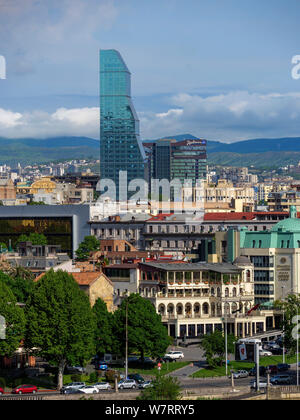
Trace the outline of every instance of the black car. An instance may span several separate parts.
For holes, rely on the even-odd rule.
[[[266,374],[266,368],[264,366],[260,366],[259,369],[259,373],[262,377],[263,376]],[[256,376],[256,367],[253,367],[249,372],[249,376]]]
[[[128,376],[128,380],[129,379],[135,380],[138,384],[144,383],[145,381],[143,377],[139,374],[129,374]]]
[[[285,363],[281,363],[277,365],[277,368],[279,372],[283,372],[289,370],[291,366],[289,364]]]

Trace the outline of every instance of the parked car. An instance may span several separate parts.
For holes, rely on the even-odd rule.
[[[289,364],[285,363],[281,363],[277,365],[277,367],[278,371],[283,372],[289,370],[291,366]]]
[[[259,352],[259,356],[261,357],[268,356],[272,356],[273,354],[271,351],[267,350],[260,350]]]
[[[143,389],[153,386],[151,381],[144,381],[144,382],[139,384],[139,389]]]
[[[139,384],[146,382],[145,381],[143,377],[139,374],[128,374],[128,375],[127,379],[131,379],[136,381]]]
[[[277,365],[269,365],[267,366],[266,367],[266,371],[269,371],[270,374],[277,374],[278,372],[278,370]]]
[[[99,361],[95,363],[95,369],[101,370],[104,371],[108,370],[109,368],[106,362],[104,361]]]
[[[84,367],[78,366],[67,366],[67,368],[66,368],[69,373],[73,373],[84,374],[86,370],[85,369]]]
[[[259,384],[259,388],[263,389],[266,388],[267,388],[268,385],[266,381],[261,381],[260,379]],[[256,380],[252,380],[250,383],[250,388],[252,389],[256,389]]]
[[[260,366],[259,368],[259,372],[260,376],[264,376],[266,372],[266,368],[264,366]],[[256,367],[253,367],[249,372],[249,376],[255,376],[256,374]]]
[[[14,388],[12,391],[13,394],[20,394],[33,393],[33,394],[38,392],[38,390],[36,386],[34,385],[21,385],[19,386]]]
[[[112,389],[111,385],[107,382],[99,382],[101,383],[95,383],[94,385],[97,389],[98,387],[99,392],[101,390],[110,390]]]
[[[126,380],[121,380],[118,385],[118,388],[121,389],[136,389],[138,386],[137,382],[135,380],[131,379],[124,379]]]
[[[286,354],[288,350],[286,349],[282,350],[284,349],[280,347],[278,348],[273,348],[272,350],[272,354],[275,355],[282,355],[283,353]]]
[[[88,394],[94,394],[99,393],[99,389],[96,386],[92,385],[87,385],[89,386],[85,386],[79,389],[80,394],[81,393]]]
[[[4,389],[0,387],[0,395],[4,394]]]
[[[245,370],[240,370],[236,372],[233,372],[233,378],[235,379],[244,378],[249,376],[249,372]]]
[[[280,384],[291,384],[292,382],[292,378],[288,375],[280,374],[282,375],[277,375],[270,378],[270,382],[275,385]]]
[[[164,357],[169,357],[173,359],[183,359],[184,357],[184,355],[182,351],[168,351],[170,352],[166,353]]]
[[[87,385],[86,384],[85,382],[73,382],[68,384],[67,384],[61,388],[61,393],[65,393],[66,390],[73,389],[77,389],[77,390]]]

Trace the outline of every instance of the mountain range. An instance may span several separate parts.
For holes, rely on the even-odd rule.
[[[232,143],[224,143],[220,141],[208,140],[207,145],[208,163],[232,166],[253,166],[257,168],[275,168],[289,164],[297,164],[300,160],[300,137],[285,138],[263,138],[239,141]],[[39,139],[28,138],[12,139],[0,138],[0,164],[7,164],[14,167],[19,162],[22,164],[45,163],[57,161],[76,159],[95,159],[100,155],[99,148],[99,140],[86,137],[53,137],[55,138]],[[179,141],[185,139],[196,139],[196,137],[190,134],[180,134],[182,135],[170,136],[165,138],[173,138]],[[145,140],[144,142],[152,142],[156,140]]]

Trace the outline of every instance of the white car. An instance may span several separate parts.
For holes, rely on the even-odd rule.
[[[70,389],[74,390],[78,390],[86,386],[85,382],[72,382],[62,387],[61,392],[61,393],[65,393],[66,390],[70,390]]]
[[[100,383],[97,383],[92,386],[96,387],[99,390],[110,390],[112,389],[111,385],[107,382],[106,383],[104,382]]]
[[[170,352],[166,353],[164,357],[168,357],[172,359],[180,359],[184,358],[184,355],[182,351],[168,351]]]
[[[259,352],[259,356],[271,356],[273,355],[271,351],[265,350],[260,350]]]
[[[99,393],[99,391],[97,387],[92,385],[93,386],[85,386],[79,389],[79,391],[85,394],[94,394]]]
[[[268,385],[266,381],[261,381],[260,379],[259,383],[259,387],[260,389],[264,389],[267,388]],[[256,380],[254,380],[250,382],[250,388],[252,389],[256,389]],[[272,386],[271,382],[270,385],[271,386]]]
[[[235,379],[244,378],[249,376],[249,372],[245,370],[240,370],[236,372],[233,372],[233,378]]]
[[[128,379],[124,380],[121,380],[118,385],[118,388],[121,389],[134,389],[138,388],[138,385],[136,381],[132,379]]]

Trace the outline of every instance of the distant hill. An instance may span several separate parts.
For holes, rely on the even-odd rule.
[[[14,166],[19,162],[22,164],[45,163],[53,161],[86,158],[94,158],[100,154],[99,147],[99,141],[91,138],[83,137],[53,137],[55,138],[39,139],[26,138],[20,139],[12,139],[0,138],[0,165],[5,163]]]
[[[280,138],[272,139],[264,138],[240,141],[229,144],[220,141],[208,140],[207,146],[208,160],[209,164],[214,164],[238,166],[273,167],[277,167],[289,164],[297,164],[300,160],[300,137],[293,137],[291,138]],[[76,159],[94,158],[100,156],[99,144],[99,140],[86,137],[70,137],[66,136],[43,139],[24,138],[22,139],[12,139],[0,138],[0,164],[6,163],[13,166],[19,162],[23,164],[44,163],[56,161]],[[182,135],[168,136],[164,138],[173,138],[179,141],[186,139],[197,139],[191,134],[180,134]],[[144,140],[143,142],[152,142],[156,140]]]

